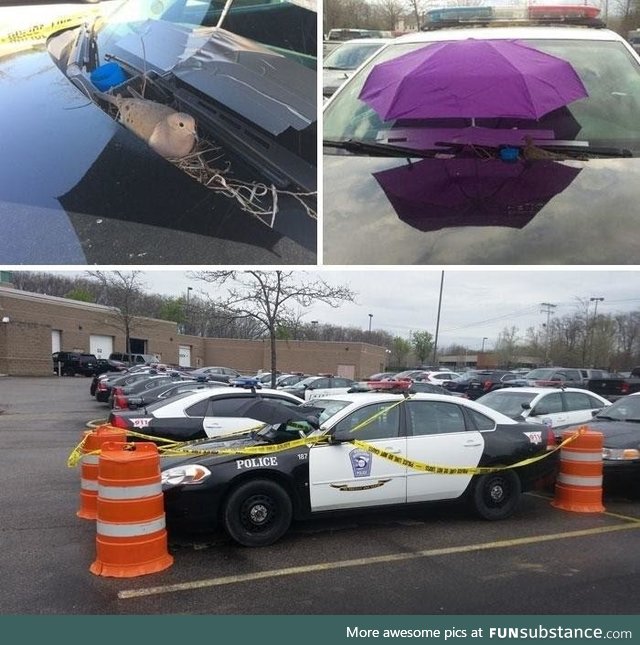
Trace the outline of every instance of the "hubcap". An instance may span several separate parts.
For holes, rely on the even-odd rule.
[[[504,496],[504,490],[501,484],[495,483],[490,489],[489,493],[490,493],[491,500],[495,503],[501,502]]]
[[[269,512],[267,507],[263,504],[257,504],[252,506],[249,512],[249,515],[252,522],[256,524],[260,524],[264,522],[267,518]]]

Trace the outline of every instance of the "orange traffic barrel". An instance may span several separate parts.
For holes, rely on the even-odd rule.
[[[161,486],[160,458],[157,446],[151,442],[109,442],[102,445],[99,461],[97,508],[97,558],[89,568],[93,574],[111,577],[133,577],[161,571],[172,565],[173,557],[168,554],[167,532],[165,526],[164,499]]]
[[[108,425],[104,425],[85,432],[81,449],[81,480],[80,507],[76,514],[79,518],[95,520],[97,503],[98,485],[99,452],[103,444],[110,441],[126,441],[126,430]]]
[[[576,438],[565,446],[561,447],[559,472],[556,482],[553,506],[564,510],[587,513],[603,512],[605,508],[603,504],[603,463],[602,459],[603,441],[603,434],[582,428]],[[562,434],[562,442],[574,436],[576,432],[568,431]]]

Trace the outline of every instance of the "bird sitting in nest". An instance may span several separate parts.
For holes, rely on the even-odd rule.
[[[166,105],[142,98],[124,98],[119,95],[115,96],[101,92],[96,92],[96,96],[117,107],[118,111],[118,120],[126,127],[143,140],[159,154],[168,159],[179,159],[189,154],[193,149],[197,140],[196,123],[191,115],[177,111]]]

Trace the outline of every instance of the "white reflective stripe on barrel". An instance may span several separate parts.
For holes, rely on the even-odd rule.
[[[561,460],[566,459],[572,461],[593,462],[597,462],[602,460],[602,455],[601,451],[596,452],[588,453],[579,452],[566,449],[561,449]]]
[[[98,488],[98,496],[105,499],[134,499],[154,496],[158,494],[162,493],[162,487],[159,481],[157,483],[139,486],[121,487],[106,486],[101,483]]]
[[[99,455],[97,454],[87,454],[89,455],[84,455],[82,458],[82,463],[86,464],[97,465],[99,462]]]
[[[81,490],[96,491],[97,493],[98,487],[98,482],[95,480],[90,480],[82,478],[81,481]]]
[[[107,537],[132,537],[154,533],[164,529],[165,527],[165,516],[160,517],[145,523],[110,523],[97,520],[96,524],[97,534]]]
[[[560,483],[577,486],[598,487],[602,486],[602,477],[589,477],[572,475],[568,475],[560,472],[557,477],[557,482]]]

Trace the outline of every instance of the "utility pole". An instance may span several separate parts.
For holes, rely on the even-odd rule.
[[[597,322],[597,314],[598,302],[604,301],[604,297],[591,297],[589,301],[591,302],[595,302],[593,321],[591,327],[590,339],[589,348],[589,356],[591,367],[594,367],[593,363],[594,363],[593,345],[594,337],[594,329]]]
[[[441,279],[440,286],[438,307],[436,328],[434,342],[432,361],[432,365],[436,368],[436,358],[437,352],[438,340],[440,321],[441,308],[443,292],[444,274],[444,269],[441,273]]]
[[[546,330],[545,365],[549,365],[550,356],[550,317],[557,305],[550,303],[541,303],[542,310],[541,308],[542,313],[546,313],[547,315]]]

